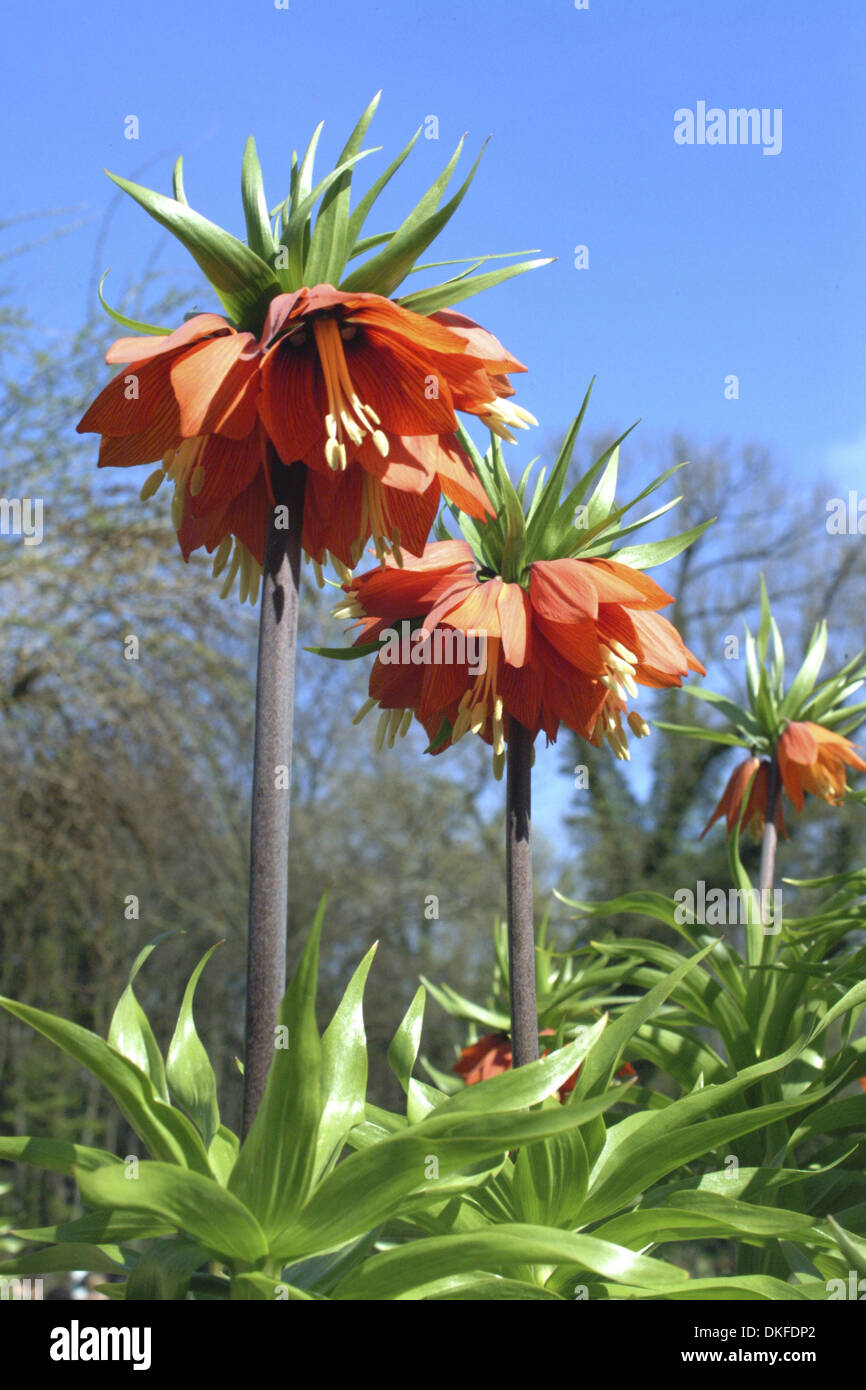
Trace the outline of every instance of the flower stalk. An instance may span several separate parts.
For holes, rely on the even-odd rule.
[[[243,1119],[243,1134],[247,1134],[262,1098],[272,1057],[278,1009],[285,989],[289,862],[288,856],[294,696],[304,495],[306,474],[302,462],[285,467],[271,447],[269,460],[274,499],[266,544],[260,613],[251,823],[251,846]]]
[[[767,797],[760,866],[760,893],[762,926],[768,926],[768,915],[771,911],[768,905],[772,902],[775,860],[778,837],[776,821],[777,804],[781,793],[781,780],[778,762],[775,756],[768,763],[767,782]]]
[[[535,950],[531,845],[531,768],[533,744],[532,733],[510,715],[506,770],[506,818],[507,896],[511,1027],[513,1065],[517,1067],[536,1060],[539,1055],[535,967]]]

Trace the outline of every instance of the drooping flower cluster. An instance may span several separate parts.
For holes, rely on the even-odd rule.
[[[144,484],[143,497],[154,495],[166,477],[174,483],[173,519],[185,559],[199,546],[216,553],[215,572],[227,565],[233,536],[236,542],[228,582],[239,568],[245,581],[260,571],[273,496],[268,458],[286,464],[302,460],[307,470],[302,545],[312,560],[322,564],[330,553],[344,571],[354,566],[370,537],[382,562],[390,550],[400,565],[403,550],[421,555],[443,494],[477,519],[493,511],[456,434],[458,410],[474,414],[509,438],[509,426],[524,428],[534,418],[506,398],[514,393],[505,373],[525,370],[489,332],[453,310],[424,317],[374,294],[343,294],[327,284],[274,297],[260,338],[236,330],[217,314],[198,315],[166,337],[133,337],[115,341],[106,360],[127,365],[88,409],[77,429],[101,433],[100,466],[161,463]]]
[[[388,644],[380,648],[371,672],[368,705],[381,707],[379,742],[408,726],[407,711],[423,724],[436,754],[472,731],[493,747],[496,775],[502,771],[509,714],[536,736],[541,731],[553,742],[561,723],[600,747],[606,740],[618,758],[629,757],[626,724],[640,737],[649,731],[644,721],[626,702],[638,695],[638,686],[663,687],[678,685],[689,670],[703,673],[704,667],[685,646],[674,626],[657,611],[673,601],[649,576],[611,559],[564,559],[530,563],[522,584],[479,573],[475,556],[466,541],[454,540],[430,544],[420,560],[407,558],[401,570],[391,561],[343,584],[349,598],[335,609],[336,616],[358,619],[357,646],[380,641],[398,621],[415,625],[410,645],[396,654]],[[466,638],[482,638],[483,662],[471,661]],[[462,635],[463,647],[440,639],[447,634]]]
[[[834,806],[841,806],[847,791],[846,766],[866,773],[866,762],[858,756],[855,745],[845,738],[811,721],[790,721],[778,739],[776,754],[781,788],[799,812],[803,810],[805,792],[817,797]],[[724,814],[729,835],[737,823],[749,783],[753,777],[742,822],[755,839],[759,838],[765,826],[768,802],[770,761],[750,756],[735,768],[709,822],[702,833],[702,839],[714,822]],[[776,800],[775,823],[780,833],[787,838],[781,795]]]
[[[826,655],[828,636],[826,621],[820,622],[813,631],[801,666],[786,691],[784,652],[779,628],[773,620],[766,588],[761,580],[761,618],[757,641],[747,629],[746,640],[747,705],[741,705],[711,690],[688,688],[688,694],[715,705],[727,715],[728,728],[692,727],[661,723],[662,729],[750,750],[748,756],[735,766],[701,837],[724,815],[728,836],[735,831],[742,811],[742,824],[756,840],[763,834],[771,797],[774,804],[773,820],[779,833],[787,838],[782,797],[786,795],[797,812],[802,812],[806,792],[838,808],[848,793],[847,768],[866,773],[866,763],[847,736],[863,722],[866,704],[849,705],[846,700],[866,683],[866,667],[859,652],[836,673],[818,682],[818,676]],[[772,635],[772,659],[768,658]]]
[[[469,188],[478,160],[458,191],[442,202],[464,141],[437,179],[392,233],[363,236],[364,224],[380,194],[409,153],[419,133],[352,209],[353,166],[374,151],[360,148],[378,104],[378,94],[361,114],[333,170],[312,184],[319,127],[300,160],[293,154],[290,195],[270,213],[254,140],[247,141],[240,178],[247,239],[244,243],[191,208],[184,192],[182,162],[175,164],[173,199],[112,174],[112,180],[183,244],[202,270],[226,314],[197,314],[172,332],[128,319],[100,301],[114,319],[143,336],[121,338],[108,351],[107,362],[125,366],[87,411],[77,429],[101,434],[100,466],[160,463],[141,488],[146,501],[167,477],[174,485],[172,516],[184,558],[201,547],[214,554],[215,574],[227,569],[225,595],[239,572],[241,595],[255,597],[283,467],[305,466],[301,545],[318,572],[330,555],[341,575],[355,565],[370,538],[378,556],[422,553],[442,497],[482,520],[491,507],[457,435],[458,412],[477,416],[504,438],[536,421],[513,401],[508,374],[527,370],[490,333],[452,307],[474,293],[549,262],[543,259],[514,262],[473,274],[490,256],[465,258],[466,269],[440,284],[394,296],[426,248],[445,227]]]

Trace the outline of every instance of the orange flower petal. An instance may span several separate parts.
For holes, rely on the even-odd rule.
[[[225,319],[215,314],[201,314],[188,320],[170,334],[128,337],[115,340],[106,354],[106,362],[110,364],[121,363],[135,363],[158,357],[194,343],[207,336],[218,334],[229,334],[233,331]]]
[[[590,581],[585,562],[565,559],[556,561],[536,561],[530,567],[530,595],[532,606],[536,613],[557,623],[571,623],[580,619],[596,619],[598,612],[598,599],[596,586]]]
[[[180,407],[181,432],[185,438],[218,433],[233,439],[241,439],[250,434],[256,421],[256,399],[258,392],[258,359],[252,356],[242,357],[256,343],[251,334],[238,334],[208,340],[175,359],[170,370],[171,384]]]
[[[522,667],[528,659],[532,626],[532,610],[528,595],[517,583],[503,583],[499,591],[496,603],[502,640],[503,654],[507,663],[513,667]]]

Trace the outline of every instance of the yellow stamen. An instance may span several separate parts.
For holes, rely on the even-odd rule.
[[[220,598],[224,599],[228,597],[239,569],[241,558],[241,548],[238,542],[235,541],[234,549],[229,567],[223,584],[220,591]]]
[[[352,720],[352,725],[358,725],[370,710],[376,707],[378,702],[375,698],[369,697],[361,708],[356,714]]]
[[[649,726],[637,711],[632,710],[628,715],[628,724],[634,734],[639,738],[648,737],[651,731]]]
[[[146,501],[156,494],[160,487],[166,476],[165,472],[161,466],[150,474],[142,486],[139,495],[142,502]]]
[[[343,439],[344,434],[357,449],[367,436],[371,436],[374,446],[383,458],[387,457],[389,449],[387,435],[376,427],[380,424],[379,416],[358,397],[352,382],[343,346],[344,336],[336,319],[332,317],[313,318],[312,325],[326,389],[328,406],[325,422],[327,437],[324,450],[327,463],[334,470],[345,470],[348,462],[347,452]]]
[[[354,618],[364,616],[364,611],[354,596],[351,595],[337,603],[332,610],[332,616],[338,620]]]
[[[330,553],[330,561],[335,571],[340,579],[343,583],[350,583],[352,579],[352,571],[337,557]]]
[[[253,558],[252,565],[252,575],[250,584],[249,599],[250,604],[255,606],[258,599],[260,584],[263,572],[262,568]]]
[[[526,429],[531,425],[538,425],[537,419],[525,409],[506,400],[498,398],[486,404],[484,412],[480,418],[494,433],[512,443],[516,442],[509,429]]]
[[[392,710],[383,710],[376,731],[374,747],[376,752],[381,751],[384,740],[390,721]]]
[[[395,743],[396,738],[402,722],[404,711],[400,709],[395,709],[391,711],[387,740],[389,748],[393,748]]]
[[[224,569],[232,549],[232,537],[228,534],[220,542],[214,557],[212,573],[214,577],[218,577]]]

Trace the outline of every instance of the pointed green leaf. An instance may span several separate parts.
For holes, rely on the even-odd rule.
[[[373,945],[355,971],[339,1005],[322,1039],[322,1113],[318,1131],[315,1160],[316,1179],[338,1159],[348,1132],[356,1125],[364,1122],[368,1068],[366,1038],[363,1016],[363,998],[366,981],[377,947]]]
[[[314,1177],[318,1129],[322,1112],[321,1082],[322,1070],[322,1044],[315,1017],[319,943],[327,898],[321,900],[299,965],[279,1010],[279,1027],[285,1031],[275,1042],[275,1052],[269,1071],[263,1100],[242,1145],[228,1187],[254,1213],[269,1236],[282,1228],[307,1199]]]
[[[265,264],[270,265],[275,249],[264,189],[262,173],[254,139],[251,134],[247,140],[242,163],[241,184],[242,199],[249,247]]]
[[[119,1000],[112,1017],[107,1040],[110,1046],[136,1064],[150,1079],[157,1094],[164,1101],[169,1102],[163,1058],[149,1022],[133,991],[133,984],[142,966],[160,941],[173,933],[166,932],[144,947],[135,960],[131,969],[127,985]]]
[[[151,325],[125,316],[110,307],[104,297],[102,291],[105,280],[110,272],[110,267],[105,271],[100,280],[97,289],[98,298],[103,309],[115,322],[133,332],[152,335],[168,335],[172,330],[168,328]]]
[[[210,1173],[205,1151],[198,1133],[182,1113],[160,1100],[148,1076],[138,1067],[95,1034],[75,1024],[37,1009],[0,997],[0,1006],[47,1038],[96,1076],[112,1095],[125,1118],[155,1158],[194,1169],[201,1173]]]
[[[351,259],[369,249],[376,243],[377,238],[366,238],[363,242],[359,241],[359,234],[374,204],[393,176],[403,164],[420,136],[422,127],[419,126],[407,145],[363,196],[349,218],[347,233],[347,244],[350,249],[347,259]],[[389,233],[385,239],[389,240],[396,233]]]
[[[75,1168],[96,1168],[111,1164],[122,1164],[122,1159],[109,1151],[80,1145],[65,1141],[22,1136],[0,1137],[0,1159],[16,1163],[24,1163],[50,1171],[71,1175]]]
[[[234,1196],[211,1178],[163,1163],[145,1161],[138,1164],[138,1176],[133,1180],[116,1167],[77,1173],[82,1198],[90,1207],[121,1208],[147,1212],[167,1221],[173,1228],[200,1243],[205,1249],[225,1258],[255,1264],[267,1256],[267,1245],[261,1228],[252,1213]]]
[[[271,298],[280,291],[280,286],[269,266],[246,245],[178,200],[166,197],[124,178],[110,174],[110,178],[136,201],[158,222],[173,234],[193,257],[216,292],[230,317],[242,328],[259,333]]]
[[[21,1254],[0,1263],[0,1278],[67,1272],[84,1269],[94,1272],[107,1273],[123,1273],[125,1268],[121,1249],[115,1245],[102,1247],[98,1245],[69,1243]]]
[[[445,226],[462,201],[473,179],[486,145],[482,148],[465,181],[448,203],[426,216],[427,207],[437,207],[440,197],[450,178],[464,142],[463,137],[446,169],[398,230],[383,250],[352,272],[342,285],[345,290],[374,292],[389,297],[410,271],[420,255]]]
[[[666,540],[621,548],[610,552],[610,558],[638,570],[642,570],[664,563],[673,558],[691,545],[712,525],[715,517]]]
[[[209,1057],[196,1031],[193,1014],[193,1003],[196,986],[206,964],[220,943],[216,943],[204,955],[193,972],[186,987],[174,1033],[168,1050],[166,1066],[168,1084],[176,1098],[201,1132],[205,1148],[209,1147],[220,1126],[216,1079]]]
[[[352,171],[350,166],[326,191],[313,231],[310,252],[305,268],[309,283],[338,284],[346,263],[348,248],[349,209],[351,191]],[[337,160],[338,167],[359,153],[363,139],[374,115],[381,96],[379,91],[364,111]]]
[[[405,308],[421,314],[427,315],[447,306],[452,306],[466,299],[496,286],[511,278],[551,263],[555,258],[546,257],[523,261],[507,267],[485,272],[466,278],[460,277],[436,286],[399,297],[397,302]]]

